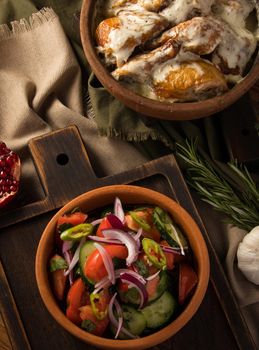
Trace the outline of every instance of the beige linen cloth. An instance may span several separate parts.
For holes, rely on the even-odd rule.
[[[40,188],[33,164],[28,153],[27,143],[32,138],[59,128],[74,124],[78,126],[87,150],[92,165],[98,176],[109,175],[130,169],[144,163],[147,159],[135,149],[133,145],[123,141],[102,137],[98,135],[94,121],[84,115],[81,92],[81,76],[80,69],[59,20],[53,10],[47,8],[31,16],[29,21],[22,20],[11,23],[11,28],[6,25],[0,25],[0,140],[4,140],[10,147],[19,153],[22,159],[22,166],[23,180],[28,188],[34,188],[30,195],[36,198],[40,192]],[[256,328],[259,323],[259,288],[247,281],[236,267],[235,256],[237,245],[244,235],[242,231],[235,228],[231,228],[223,224],[221,216],[194,196],[195,201],[211,237],[214,246],[225,269],[242,310],[259,349],[259,333]]]

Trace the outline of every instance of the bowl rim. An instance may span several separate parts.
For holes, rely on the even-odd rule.
[[[197,102],[175,103],[166,103],[154,100],[141,96],[126,88],[114,79],[102,63],[96,52],[91,31],[91,25],[93,8],[97,0],[83,0],[80,17],[80,34],[84,53],[90,65],[93,72],[102,84],[111,94],[130,108],[143,115],[153,117],[158,119],[173,120],[191,120],[206,117],[221,111],[235,102],[253,86],[259,78],[259,49],[252,67],[246,76],[236,85],[224,94],[212,98]]]
[[[168,339],[181,329],[193,317],[200,305],[206,292],[209,280],[210,270],[209,256],[205,241],[198,226],[187,211],[171,198],[161,193],[141,186],[125,185],[110,185],[91,190],[82,194],[70,201],[59,210],[50,220],[44,230],[37,249],[35,263],[35,272],[38,289],[45,305],[52,317],[64,328],[78,338],[83,341],[100,348],[111,349],[142,349],[159,344]],[[49,244],[53,233],[55,229],[58,217],[68,210],[72,209],[76,204],[78,207],[78,202],[91,201],[98,196],[107,196],[112,197],[119,196],[125,192],[140,193],[145,198],[149,198],[149,203],[152,203],[151,198],[155,198],[155,203],[159,205],[163,202],[167,211],[170,206],[172,212],[178,212],[178,215],[185,221],[184,226],[192,228],[187,236],[191,233],[191,245],[195,244],[199,257],[199,280],[195,291],[190,301],[182,313],[173,321],[168,325],[160,330],[150,335],[141,338],[129,340],[117,340],[99,337],[86,332],[68,320],[55,299],[51,291],[50,285],[48,281],[48,275],[47,266],[42,269],[42,259],[44,262],[44,247]]]

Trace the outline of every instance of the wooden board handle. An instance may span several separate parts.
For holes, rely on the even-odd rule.
[[[129,170],[122,173],[101,178],[97,178],[93,171],[85,148],[78,130],[76,126],[69,126],[69,127],[52,132],[33,139],[29,143],[29,148],[45,193],[45,199],[22,206],[6,212],[0,216],[0,228],[6,227],[59,208],[75,197],[92,189],[108,185],[128,183],[136,181],[155,174],[167,174],[168,169],[175,164],[175,158],[171,155],[154,160],[136,168],[134,171]]]
[[[56,208],[64,203],[64,197],[66,201],[73,198],[87,189],[87,185],[97,181],[93,171],[83,143],[78,130],[76,126],[71,126],[64,129],[58,130],[33,139],[29,143],[29,148],[46,194],[46,195]]]

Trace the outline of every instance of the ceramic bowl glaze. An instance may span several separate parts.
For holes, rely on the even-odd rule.
[[[158,192],[142,187],[127,185],[114,185],[93,190],[79,196],[68,203],[53,216],[46,227],[41,237],[37,251],[35,265],[37,284],[43,301],[46,307],[55,320],[65,329],[73,335],[82,341],[100,348],[108,349],[112,350],[117,349],[143,349],[152,347],[168,339],[184,327],[197,311],[204,297],[207,288],[209,277],[209,258],[205,242],[201,233],[197,225],[188,213],[178,204],[173,200],[166,196]],[[191,298],[181,314],[169,324],[160,330],[150,335],[136,339],[128,340],[117,340],[99,337],[91,334],[80,328],[67,319],[56,300],[52,292],[48,272],[48,262],[54,250],[57,219],[66,212],[71,210],[76,207],[80,207],[86,213],[111,204],[113,203],[116,196],[120,198],[123,204],[150,204],[159,206],[168,212],[179,226],[187,238],[191,247],[193,253],[195,266],[198,277],[198,283],[194,292]]]
[[[104,87],[115,97],[128,107],[135,111],[145,115],[161,119],[174,120],[189,120],[196,119],[212,115],[226,108],[235,102],[251,88],[259,78],[259,57],[255,58],[253,65],[249,72],[244,79],[224,94],[198,102],[174,103],[170,103],[162,102],[143,97],[126,88],[113,78],[109,71],[105,67],[98,56],[95,45],[95,41],[93,35],[93,24],[96,0],[84,0],[82,6],[80,20],[80,34],[83,47],[86,58],[96,76]]]

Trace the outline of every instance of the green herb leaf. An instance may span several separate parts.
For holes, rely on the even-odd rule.
[[[69,223],[63,223],[65,224],[60,224],[62,225],[58,226],[58,230],[60,234],[61,233],[66,230],[72,227],[73,227],[73,225]]]
[[[242,191],[235,188],[234,183],[226,180],[216,169],[216,168],[203,157],[198,150],[196,142],[189,142],[187,139],[185,145],[177,144],[177,156],[185,162],[187,166],[187,181],[191,187],[195,189],[200,195],[203,200],[213,206],[215,209],[224,213],[228,216],[228,222],[242,229],[249,231],[259,223],[259,193],[256,185],[246,167],[242,165],[238,165],[237,161],[228,163],[228,167],[232,172],[234,181],[242,186]]]
[[[81,324],[81,327],[90,333],[94,331],[96,327],[96,324],[90,320],[83,320]]]
[[[126,264],[125,259],[121,259],[117,257],[116,257],[112,258],[112,259],[114,267],[115,270],[119,269],[127,267],[126,266]]]
[[[134,267],[135,265],[137,269],[139,274],[143,276],[145,278],[147,278],[149,276],[149,272],[147,267],[143,261],[141,260],[136,260],[134,263]]]
[[[57,270],[67,269],[68,267],[67,262],[61,257],[53,257],[50,261],[50,271],[53,272]]]

